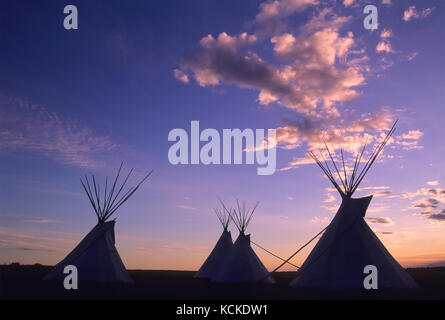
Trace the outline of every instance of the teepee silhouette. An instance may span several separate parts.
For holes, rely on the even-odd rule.
[[[221,235],[214,248],[203,264],[198,271],[194,276],[196,278],[207,278],[209,279],[216,276],[224,263],[225,263],[232,253],[233,245],[231,234],[228,228],[230,221],[230,216],[223,210],[216,208],[214,210],[220,222],[223,227],[223,231]]]
[[[377,268],[378,289],[389,288],[416,288],[417,284],[391,255],[365,221],[364,217],[373,195],[356,199],[352,196],[375,161],[391,137],[395,130],[396,121],[384,139],[374,150],[362,169],[358,170],[366,147],[366,142],[361,153],[357,154],[351,176],[347,177],[343,152],[340,153],[343,167],[339,170],[326,143],[325,147],[333,166],[332,171],[322,153],[320,159],[313,152],[309,153],[337,190],[342,198],[342,202],[335,216],[297,273],[296,277],[290,284],[291,286],[306,287],[327,290],[364,289],[364,270],[365,266],[372,265]],[[335,179],[335,174],[338,178],[339,182]],[[343,175],[339,171],[343,171]]]
[[[121,206],[131,197],[145,180],[150,176],[151,172],[146,176],[134,187],[129,188],[126,192],[122,192],[133,170],[132,168],[119,188],[117,184],[122,167],[122,163],[111,188],[108,193],[108,177],[106,178],[104,194],[101,195],[100,188],[93,174],[91,181],[85,175],[85,181],[81,180],[83,188],[93,208],[98,220],[97,224],[69,254],[60,262],[55,266],[49,274],[45,276],[44,280],[61,280],[65,278],[64,269],[67,265],[73,265],[77,267],[79,281],[94,282],[113,282],[134,283],[124,265],[115,246],[115,235],[114,231],[115,221],[107,221],[117,210]]]
[[[239,231],[239,235],[233,246],[232,252],[216,276],[212,278],[212,282],[239,283],[258,283],[258,281],[266,277],[269,273],[252,248],[250,242],[250,234],[246,235],[245,231],[251,220],[258,203],[251,209],[246,207],[244,203],[241,207],[237,199],[237,207],[230,212],[223,204],[224,208],[231,218]],[[263,283],[275,283],[275,280],[270,275]]]

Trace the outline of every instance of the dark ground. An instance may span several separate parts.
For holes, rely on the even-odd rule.
[[[216,284],[203,280],[193,278],[194,271],[165,271],[133,270],[129,271],[135,283],[134,285],[105,285],[84,283],[80,282],[78,290],[65,290],[61,282],[42,281],[43,276],[49,272],[52,267],[36,265],[32,266],[0,266],[0,299],[157,299],[180,300],[192,300],[196,299],[207,300],[280,300],[335,299],[445,299],[445,267],[406,269],[420,286],[420,290],[394,291],[376,290],[372,291],[328,292],[322,292],[299,288],[292,288],[287,285],[295,276],[295,272],[279,272],[275,274],[276,285],[238,285]]]

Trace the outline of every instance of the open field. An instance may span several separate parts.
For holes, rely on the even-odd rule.
[[[65,290],[61,282],[50,282],[42,280],[43,276],[50,271],[52,267],[37,265],[33,266],[0,266],[0,299],[166,299],[185,300],[202,299],[207,300],[230,299],[240,300],[249,299],[257,300],[322,299],[445,299],[445,267],[406,269],[422,288],[418,290],[400,291],[387,291],[379,290],[371,292],[360,291],[335,293],[331,292],[321,292],[299,288],[291,288],[287,285],[296,274],[292,272],[280,272],[275,275],[278,284],[272,285],[236,285],[216,284],[200,279],[193,279],[193,271],[168,271],[134,270],[129,271],[135,282],[135,285],[104,285],[80,283],[78,290]]]

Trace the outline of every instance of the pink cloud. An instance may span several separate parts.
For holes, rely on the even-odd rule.
[[[365,50],[359,48],[359,43],[352,32],[342,32],[342,29],[353,17],[337,15],[332,8],[323,7],[313,14],[308,21],[295,30],[272,29],[263,33],[254,28],[251,34],[245,32],[233,35],[222,32],[217,36],[209,35],[203,37],[195,48],[181,59],[178,74],[193,79],[202,87],[230,84],[257,92],[257,102],[262,106],[278,106],[294,112],[281,119],[283,125],[277,128],[277,147],[284,149],[294,149],[306,144],[309,150],[324,148],[324,142],[328,143],[333,151],[341,149],[355,154],[363,145],[366,140],[371,143],[379,142],[381,131],[389,128],[395,117],[387,107],[376,112],[358,115],[348,110],[341,110],[342,106],[361,95],[360,87],[366,84],[366,78],[371,72]],[[260,11],[256,17],[256,22],[285,17],[309,7],[317,5],[319,1],[267,1],[260,5]],[[387,28],[380,33],[381,43],[377,47],[377,52],[394,53],[389,41],[393,32]],[[285,171],[303,164],[313,163],[308,156],[296,159],[278,171]],[[418,139],[398,139],[397,144],[405,149],[419,148]],[[260,46],[271,46],[274,56],[264,60],[255,50]],[[382,56],[383,66],[387,69],[393,62]],[[352,5],[352,1],[347,1],[347,5]]]
[[[189,77],[182,71],[178,69],[174,69],[174,75],[176,79],[184,83],[189,83]]]
[[[60,221],[49,219],[26,219],[28,220],[23,220],[23,222],[28,223],[45,224],[50,224],[57,223]]]
[[[42,230],[35,230],[23,229],[0,227],[0,247],[11,249],[15,249],[31,251],[43,251],[47,252],[64,251],[75,243],[75,240],[70,239],[73,235],[69,233],[58,232],[53,232]]]
[[[346,7],[353,5],[356,0],[343,0],[343,5]]]
[[[310,220],[310,222],[315,223],[326,223],[330,222],[331,218],[327,217],[320,218],[316,216]]]
[[[326,203],[332,202],[336,200],[336,198],[330,194],[328,194],[326,198],[325,197],[324,202],[328,202]]]
[[[412,19],[423,19],[430,15],[433,11],[434,11],[435,7],[429,8],[424,9],[419,12],[415,6],[409,6],[404,12],[402,19],[402,20],[406,21],[410,21]]]
[[[391,44],[387,41],[381,41],[377,44],[376,48],[376,52],[380,53],[383,52],[388,53],[392,53],[393,51]]]
[[[422,131],[418,130],[411,130],[406,133],[398,136],[395,139],[395,143],[401,146],[403,149],[408,150],[423,149],[423,146],[419,144],[419,140],[421,139],[424,134]]]

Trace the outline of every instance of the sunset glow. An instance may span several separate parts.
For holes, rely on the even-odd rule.
[[[122,161],[126,172],[135,168],[129,183],[136,184],[152,169],[154,173],[116,214],[116,246],[127,269],[197,270],[211,251],[223,230],[212,208],[220,206],[219,199],[233,206],[238,199],[249,204],[260,203],[246,232],[257,243],[285,259],[330,223],[342,199],[307,153],[323,151],[325,140],[340,162],[342,149],[349,172],[364,143],[369,144],[362,164],[398,118],[397,130],[353,197],[373,195],[365,220],[403,267],[445,265],[445,224],[444,107],[445,5],[443,1],[375,1],[379,11],[378,30],[368,30],[363,27],[363,1],[269,0],[263,1],[196,1],[124,2],[84,1],[79,6],[79,29],[68,31],[62,27],[62,11],[53,2],[16,1],[0,6],[0,35],[3,44],[0,61],[0,265],[10,263],[55,265],[95,226],[97,219],[78,178],[93,174],[101,184],[113,177]],[[200,129],[212,128],[221,135],[221,164],[190,163],[173,165],[169,159],[169,132],[177,127],[191,133],[191,121],[199,121]],[[276,142],[264,137],[265,142],[243,150],[243,163],[223,164],[223,129],[250,129],[258,138],[258,129],[276,129]],[[260,175],[257,170],[267,165],[246,164],[246,153],[265,152],[276,146],[276,168],[273,174]],[[252,246],[269,271],[280,264],[279,260],[257,247]],[[313,247],[313,242],[293,259],[292,264],[301,265]],[[233,223],[229,226],[234,240],[239,234]],[[289,265],[281,270],[295,270]]]

